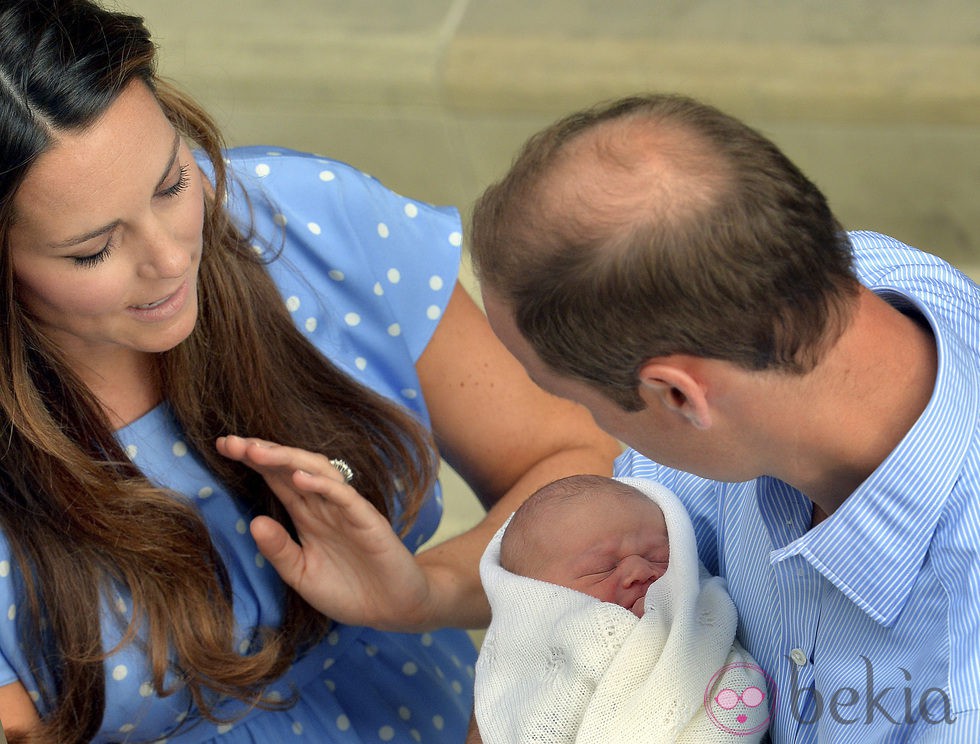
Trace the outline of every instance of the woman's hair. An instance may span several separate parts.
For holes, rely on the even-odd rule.
[[[320,639],[331,623],[287,587],[282,626],[262,630],[256,652],[241,657],[233,644],[235,623],[229,576],[198,512],[186,499],[150,484],[123,452],[100,405],[19,300],[8,244],[14,197],[29,170],[60,133],[85,130],[135,81],[149,86],[176,129],[204,151],[214,167],[214,196],[206,197],[203,251],[199,275],[199,320],[189,339],[159,357],[162,392],[190,445],[252,515],[269,514],[296,534],[287,514],[260,475],[217,454],[213,441],[224,433],[241,433],[344,458],[357,474],[357,489],[391,519],[396,494],[403,493],[403,523],[410,523],[432,483],[437,461],[429,436],[413,416],[355,382],[327,361],[296,328],[267,270],[221,205],[226,191],[220,137],[213,123],[195,103],[155,76],[155,47],[140,18],[109,12],[86,0],[4,0],[0,14],[0,410],[3,457],[0,469],[0,525],[24,576],[17,620],[47,714],[35,741],[88,742],[100,728],[106,705],[104,661],[115,649],[102,648],[100,619],[115,586],[128,590],[133,605],[122,643],[138,643],[151,663],[153,687],[163,696],[185,687],[202,713],[216,721],[215,702],[228,696],[263,706],[262,690],[289,667],[298,652]]]
[[[470,243],[473,266],[482,284],[507,303],[517,326],[542,360],[559,374],[588,383],[626,410],[640,410],[637,371],[649,359],[678,353],[725,360],[750,370],[777,370],[793,374],[807,373],[848,324],[858,287],[848,238],[821,193],[771,141],[736,119],[692,99],[673,95],[650,95],[625,98],[567,116],[529,139],[504,178],[487,189],[474,207]]]

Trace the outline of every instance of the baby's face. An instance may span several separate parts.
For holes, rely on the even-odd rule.
[[[669,543],[663,513],[653,502],[645,498],[612,497],[600,508],[580,506],[555,511],[549,525],[553,539],[535,577],[571,588],[606,602],[614,603],[631,610],[638,616],[643,616],[644,598],[648,587],[666,572],[669,556]]]

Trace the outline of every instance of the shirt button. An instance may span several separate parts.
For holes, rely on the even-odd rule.
[[[808,662],[808,658],[806,653],[802,649],[794,648],[790,653],[790,658],[796,665],[801,667],[806,665]]]

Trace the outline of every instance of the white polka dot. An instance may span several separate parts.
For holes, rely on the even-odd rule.
[[[198,497],[202,499],[206,499],[213,495],[213,487],[206,486],[201,488],[198,492]]]
[[[406,721],[410,720],[412,715],[411,711],[408,707],[404,706],[400,706],[398,712],[401,719]]]
[[[323,669],[326,670],[332,667],[335,663],[335,659],[331,658],[326,658],[323,664]]]
[[[243,535],[247,532],[247,525],[244,519],[241,518],[237,520],[235,526],[236,532]]]
[[[458,657],[454,655],[451,655],[451,659],[457,667],[462,668],[462,664]]]
[[[181,441],[176,441],[172,446],[172,452],[174,456],[179,457],[183,457],[187,455],[188,449],[186,444]]]
[[[279,157],[283,154],[282,153],[277,151],[268,151],[267,150],[266,155],[272,157]]]
[[[370,657],[377,655],[378,651],[378,647],[371,644],[367,644],[364,648],[364,651],[367,656]]]
[[[8,620],[13,621],[16,617],[17,610],[15,604],[11,604],[8,609],[7,614]]]
[[[139,690],[139,695],[144,698],[152,696],[154,694],[154,690],[153,685],[149,682],[145,682],[140,685]]]
[[[301,303],[299,298],[295,296],[290,296],[286,301],[286,307],[290,312],[294,312],[299,309]]]
[[[384,295],[384,290],[379,281],[374,284],[373,290],[375,295],[380,296]]]
[[[269,175],[271,169],[267,164],[261,163],[255,167],[255,173],[260,177],[264,177]]]
[[[255,565],[259,568],[263,568],[266,563],[266,559],[261,553],[257,553],[254,559]]]
[[[341,714],[336,720],[336,724],[337,728],[341,731],[347,731],[350,727],[350,722],[349,718],[345,715]]]
[[[438,730],[443,730],[445,722],[442,716],[436,714],[432,720],[434,727]]]
[[[292,730],[297,736],[302,735],[303,731],[303,727],[301,723],[297,721],[292,724]]]
[[[411,729],[410,734],[417,743],[422,741],[421,733],[415,729]]]
[[[250,647],[249,639],[243,639],[238,646],[238,652],[242,655],[246,655]]]
[[[128,668],[124,665],[118,665],[112,669],[112,676],[114,680],[118,681],[122,681],[127,677],[128,673]]]
[[[329,272],[328,275],[332,280],[337,281],[344,281],[346,275],[342,271],[335,269]]]
[[[29,696],[33,702],[38,702],[40,699],[40,692],[36,690],[32,690],[29,692]]]
[[[273,220],[275,224],[281,227],[285,227],[288,222],[287,218],[283,213],[278,213],[273,216]]]
[[[320,225],[314,222],[307,223],[307,228],[312,234],[317,235],[321,235],[321,229]]]
[[[221,724],[216,727],[216,731],[219,735],[223,735],[231,731],[234,725],[227,723],[225,724]]]
[[[404,213],[410,218],[415,218],[418,214],[418,208],[415,204],[411,203],[407,203],[404,207]]]
[[[135,444],[131,444],[126,446],[125,450],[126,454],[131,460],[135,459],[138,453],[138,448]]]
[[[120,727],[119,730],[120,733],[129,733],[135,729],[135,725],[131,723],[127,723]]]
[[[324,170],[320,172],[319,177],[321,181],[327,182],[331,181],[335,179],[335,175],[332,171],[328,170]]]
[[[391,741],[394,737],[395,733],[393,728],[390,726],[384,726],[379,729],[378,734],[380,741]]]
[[[418,673],[418,665],[410,660],[403,665],[402,669],[402,673],[407,676],[412,676]]]
[[[439,318],[442,312],[440,307],[436,305],[432,305],[427,308],[426,315],[431,320],[435,320]]]
[[[10,572],[10,562],[6,560],[0,562],[0,578],[9,576]]]
[[[473,665],[467,665],[465,670],[467,674],[471,679],[475,678],[475,669]]]
[[[181,723],[186,719],[188,715],[188,711],[183,711],[175,717],[175,719],[177,723]]]
[[[125,600],[121,597],[116,597],[115,604],[117,611],[121,614],[125,614],[127,611],[127,606]]]
[[[434,641],[433,636],[429,633],[423,633],[420,639],[422,646],[428,647],[432,646]]]
[[[257,244],[251,244],[251,250],[257,255],[261,256],[264,254],[264,250],[262,246]]]
[[[462,234],[457,231],[453,231],[449,236],[449,243],[454,246],[458,247],[462,245]]]
[[[314,317],[308,317],[304,323],[304,327],[306,331],[311,333],[315,331],[317,327],[317,319]]]
[[[415,389],[407,388],[401,390],[401,395],[408,399],[413,400],[418,397],[418,393]]]
[[[389,282],[393,284],[397,284],[400,280],[400,273],[398,269],[394,268],[390,268],[387,272],[387,277]]]
[[[454,680],[451,684],[452,689],[455,691],[457,695],[461,694],[463,690],[462,685],[459,681]]]
[[[355,365],[359,370],[364,371],[367,366],[367,361],[364,357],[359,357],[355,359]]]
[[[331,631],[327,636],[327,640],[329,645],[336,646],[339,642],[340,638],[339,634],[335,631]]]
[[[433,275],[429,280],[429,284],[430,288],[434,291],[438,291],[442,289],[444,285],[444,281],[443,278],[437,275]]]
[[[378,223],[377,228],[378,235],[382,238],[388,238],[390,234],[388,226],[384,223]]]
[[[398,337],[401,333],[401,329],[399,324],[395,323],[390,325],[387,330],[388,334],[393,337]]]
[[[361,321],[361,317],[359,314],[351,312],[346,314],[344,318],[346,324],[353,327],[359,325]]]
[[[336,683],[330,679],[324,680],[324,684],[327,689],[332,692],[336,692]]]

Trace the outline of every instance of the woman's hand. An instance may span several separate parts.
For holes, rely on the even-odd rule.
[[[230,436],[218,438],[216,447],[223,456],[243,463],[260,473],[291,516],[300,542],[295,542],[281,524],[263,515],[252,520],[251,532],[259,549],[285,581],[319,611],[339,622],[388,630],[417,631],[425,627],[430,590],[428,578],[382,514],[350,486],[323,455],[252,438]]]

